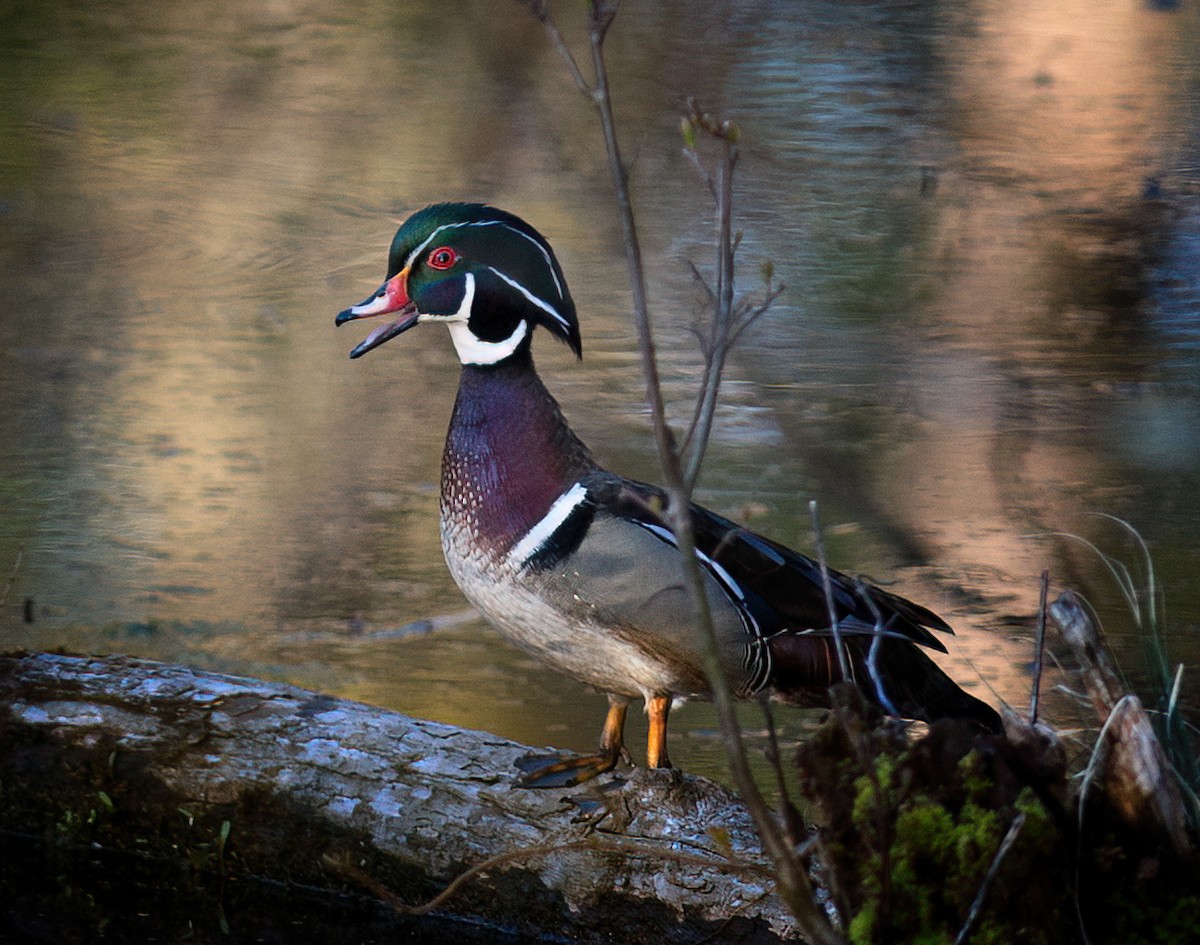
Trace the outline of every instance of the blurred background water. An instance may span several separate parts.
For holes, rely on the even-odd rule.
[[[106,2],[8,0],[0,19],[0,647],[127,653],[285,681],[535,743],[589,749],[597,737],[605,699],[528,661],[469,612],[442,565],[436,520],[438,461],[458,374],[447,333],[426,327],[352,364],[345,356],[363,332],[333,329],[333,314],[378,286],[394,226],[414,208],[446,198],[490,201],[528,218],[557,248],[581,314],[585,361],[542,337],[535,345],[540,370],[577,430],[606,465],[638,478],[658,479],[631,327],[622,250],[596,121],[536,23],[515,5],[391,0]],[[608,42],[616,105],[650,269],[653,308],[673,415],[687,417],[699,360],[690,330],[702,302],[687,263],[712,270],[708,197],[680,152],[678,121],[688,95],[743,127],[737,194],[742,290],[757,292],[768,260],[787,289],[733,356],[700,499],[801,550],[812,551],[807,502],[818,499],[831,561],[939,609],[959,630],[946,666],[984,699],[1026,705],[1040,574],[1085,593],[1101,615],[1130,674],[1140,677],[1140,642],[1108,571],[1077,534],[1139,570],[1141,552],[1105,514],[1128,520],[1150,543],[1172,659],[1193,666],[1200,655],[1200,270],[1200,35],[1195,4],[1133,0],[924,0],[683,3],[628,0]],[[673,717],[672,757],[686,769],[724,776],[709,707],[688,704]],[[582,53],[582,4],[561,3],[558,21]],[[805,715],[783,715],[786,734],[804,728]]]

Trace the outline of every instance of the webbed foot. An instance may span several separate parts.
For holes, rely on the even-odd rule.
[[[589,755],[547,754],[527,755],[517,759],[516,764],[522,773],[518,780],[519,786],[537,789],[548,789],[573,787],[614,769],[620,760],[620,753],[598,753]]]

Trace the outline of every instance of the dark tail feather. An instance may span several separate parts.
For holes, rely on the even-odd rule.
[[[886,637],[880,641],[875,661],[870,660],[871,637],[855,635],[842,637],[853,679],[865,696],[889,714],[931,722],[941,718],[957,718],[972,721],[988,732],[1003,733],[1003,726],[999,714],[985,703],[964,691],[914,644],[905,640]],[[825,689],[842,678],[833,637],[784,633],[769,640],[774,672],[769,684],[783,700],[801,705],[825,705]]]

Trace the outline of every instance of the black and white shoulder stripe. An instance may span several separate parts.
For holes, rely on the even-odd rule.
[[[596,505],[585,482],[576,482],[556,499],[547,512],[509,551],[507,559],[521,570],[540,570],[555,566],[577,549],[587,532],[596,512]]]

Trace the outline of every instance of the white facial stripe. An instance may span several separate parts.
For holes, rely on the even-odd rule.
[[[563,287],[559,281],[553,261],[549,252],[544,245],[525,232],[517,229],[506,223],[499,223],[508,229],[530,241],[541,253],[551,274],[553,280],[560,300],[564,297]],[[477,225],[487,225],[485,224],[474,224]]]
[[[587,499],[587,489],[582,483],[575,483],[572,487],[557,498],[544,517],[532,527],[520,541],[509,551],[508,558],[510,562],[522,566],[541,550],[577,507]]]
[[[464,295],[459,308],[454,314],[444,315],[422,313],[418,317],[418,322],[425,322],[438,321],[449,324],[460,323],[465,323],[469,320],[475,292],[475,279],[473,274],[467,273],[464,278]]]
[[[542,255],[551,274],[560,300],[564,299],[564,291],[559,279],[550,253],[543,244],[528,234],[503,221],[477,221],[471,222],[448,223],[434,229],[426,240],[413,250],[405,261],[405,268],[410,267],[416,260],[431,244],[437,235],[444,230],[464,227],[501,226],[526,239],[534,245]],[[557,318],[557,313],[552,313]]]
[[[569,332],[571,326],[558,312],[553,306],[534,295],[522,285],[492,266],[488,266],[488,269],[523,295],[530,302],[550,315]]]
[[[409,268],[431,243],[440,231],[446,229],[459,227],[465,225],[460,223],[454,224],[445,224],[434,229],[426,240],[414,249],[406,259],[405,263],[403,268]]]

